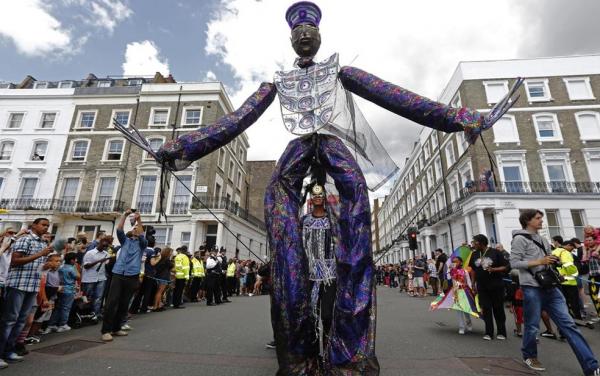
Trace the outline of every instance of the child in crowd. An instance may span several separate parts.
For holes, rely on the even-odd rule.
[[[67,324],[75,296],[76,290],[76,282],[79,277],[79,273],[76,267],[77,259],[77,253],[67,253],[65,256],[64,264],[59,270],[60,278],[62,287],[62,291],[59,291],[57,304],[51,316],[48,327],[51,331],[62,332],[72,329]]]
[[[435,301],[431,303],[430,309],[434,310],[443,308],[456,310],[457,312],[459,327],[459,334],[465,334],[465,330],[472,331],[471,316],[479,318],[479,313],[476,305],[469,275],[463,268],[463,261],[461,257],[455,256],[452,260],[450,275],[452,280],[452,287],[446,294],[442,293]]]
[[[51,331],[46,328],[43,330],[39,331],[50,319],[54,309],[60,287],[60,279],[59,270],[61,262],[61,256],[57,254],[51,254],[48,258],[43,268],[42,276],[38,296],[38,307],[34,317],[34,322],[29,333],[28,342],[32,343],[39,342],[38,330],[40,334],[47,334]]]
[[[514,269],[510,274],[512,282],[511,283],[510,299],[511,303],[510,310],[513,314],[515,321],[516,330],[514,330],[515,336],[522,337],[523,313],[523,301],[524,295],[519,283],[519,279],[518,270]]]

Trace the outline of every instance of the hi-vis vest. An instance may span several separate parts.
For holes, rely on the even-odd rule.
[[[189,279],[190,265],[189,257],[183,253],[179,253],[175,258],[175,275],[176,279]]]
[[[564,278],[563,285],[570,286],[577,286],[576,278],[578,275],[578,271],[576,266],[574,263],[573,255],[568,250],[561,248],[554,249],[551,254],[559,258],[562,264],[560,267],[556,267],[560,275]]]
[[[230,263],[227,269],[226,276],[229,277],[235,277],[236,267],[236,266],[235,262],[231,263]]]
[[[196,278],[201,277],[205,277],[205,271],[204,267],[203,262],[195,258],[192,258],[192,277]]]

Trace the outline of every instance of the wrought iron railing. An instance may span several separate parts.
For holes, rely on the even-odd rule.
[[[124,202],[116,200],[84,201],[80,201],[57,199],[40,199],[18,198],[16,199],[0,199],[0,208],[10,210],[32,210],[51,211],[55,210],[62,213],[109,213],[120,212],[124,210]]]

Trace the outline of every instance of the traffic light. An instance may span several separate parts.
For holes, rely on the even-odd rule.
[[[414,251],[418,249],[417,238],[418,231],[414,228],[410,228],[408,231],[408,237],[409,245],[409,249]]]

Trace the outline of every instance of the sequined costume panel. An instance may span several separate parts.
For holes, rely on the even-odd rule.
[[[256,121],[260,117],[273,101],[276,95],[276,87],[270,83],[263,83],[256,92],[251,95],[237,110],[220,118],[214,123],[200,128],[192,132],[183,135],[174,140],[167,141],[157,153],[160,161],[164,161],[171,170],[183,170],[192,163],[219,148],[225,145],[238,136]]]
[[[279,366],[278,375],[320,375],[318,357],[319,351],[314,317],[311,311],[310,299],[309,262],[303,247],[302,224],[299,212],[303,200],[301,194],[303,179],[308,173],[313,156],[317,153],[327,173],[334,181],[339,194],[339,210],[337,218],[330,218],[335,247],[337,292],[329,343],[325,356],[326,374],[345,375],[378,375],[379,367],[375,353],[375,328],[376,312],[373,262],[370,237],[370,209],[366,182],[351,152],[340,139],[327,135],[319,135],[318,147],[312,141],[312,137],[305,137],[291,141],[278,163],[266,191],[265,200],[265,216],[272,253],[272,271],[273,289],[271,297],[271,315]]]
[[[346,89],[394,113],[425,126],[444,132],[458,132],[470,127],[479,127],[483,117],[479,112],[466,108],[454,108],[419,95],[386,81],[355,67],[346,66],[341,68],[339,75],[341,81]]]
[[[333,250],[333,240],[331,226],[328,216],[320,217],[315,217],[311,214],[307,214],[302,221],[303,227],[303,247],[308,259],[309,265],[309,280],[321,282],[328,284],[336,278],[335,263],[335,256]]]

